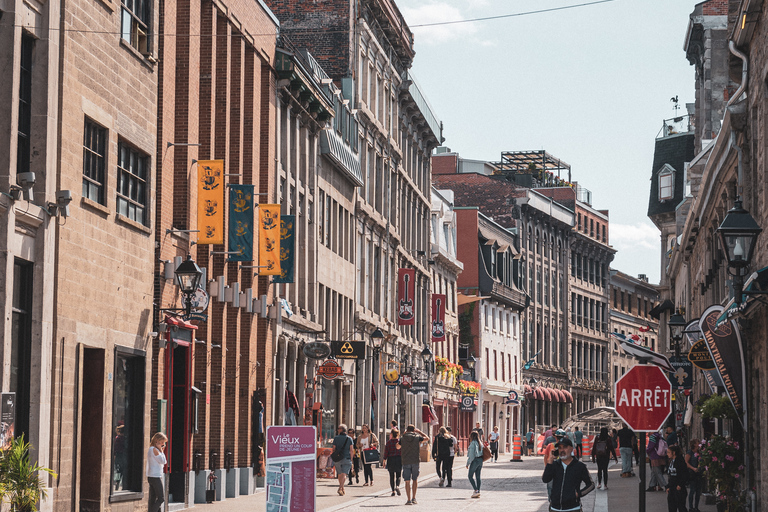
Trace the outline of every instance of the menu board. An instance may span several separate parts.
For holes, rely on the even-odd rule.
[[[315,426],[268,426],[267,431],[266,458],[266,486],[267,512],[316,512],[316,465],[316,441],[317,435]]]

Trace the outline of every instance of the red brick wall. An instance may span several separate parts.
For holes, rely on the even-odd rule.
[[[457,259],[463,263],[464,267],[463,271],[459,275],[457,281],[457,285],[459,289],[466,288],[478,288],[479,284],[478,251],[478,217],[479,211],[475,209],[467,210],[460,209],[455,211],[457,224]]]
[[[431,157],[432,171],[432,175],[441,174],[454,174],[458,172],[458,155],[454,154],[450,154],[446,155],[435,155]]]
[[[728,0],[708,0],[702,7],[702,11],[704,15],[728,15]]]

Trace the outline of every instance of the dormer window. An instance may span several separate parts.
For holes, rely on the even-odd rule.
[[[674,199],[675,169],[667,164],[658,172],[658,188],[659,186],[658,195],[659,201],[664,201]]]

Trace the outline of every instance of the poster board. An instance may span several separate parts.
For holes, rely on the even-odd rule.
[[[0,450],[6,450],[10,449],[13,438],[14,440],[15,422],[15,394],[14,392],[0,394]]]
[[[316,426],[268,426],[267,431],[266,456],[266,512],[316,512]]]

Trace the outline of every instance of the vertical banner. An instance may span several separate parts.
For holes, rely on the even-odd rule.
[[[414,325],[415,317],[414,313],[415,279],[415,269],[408,269],[400,268],[398,272],[398,325]]]
[[[239,185],[232,184],[230,188],[229,223],[229,252],[237,252],[237,254],[229,254],[229,261],[249,262],[253,260],[253,223],[254,219],[253,202],[254,185]]]
[[[317,458],[315,426],[268,426],[267,431],[266,456],[266,512],[316,512],[316,462]]]
[[[280,258],[280,205],[271,204],[259,205],[259,275],[275,275],[279,276],[281,273]]]
[[[294,283],[294,277],[295,241],[295,215],[282,215],[280,222],[280,265],[281,271],[280,275],[273,278],[273,283]]]
[[[10,450],[12,441],[15,435],[15,392],[0,394],[0,451]]]
[[[431,299],[432,305],[432,311],[431,334],[433,343],[445,341],[445,309],[446,295],[436,294],[432,294]]]
[[[717,321],[724,308],[719,305],[712,305],[704,312],[699,321],[699,327],[705,338],[707,346],[733,406],[737,413],[740,421],[744,427],[743,422],[746,392],[745,387],[744,358],[740,334],[738,326],[734,320],[730,320],[717,328]]]
[[[198,217],[197,222],[199,231],[197,245],[216,244],[224,244],[224,191],[225,187],[224,180],[224,164],[223,160],[198,161]]]

